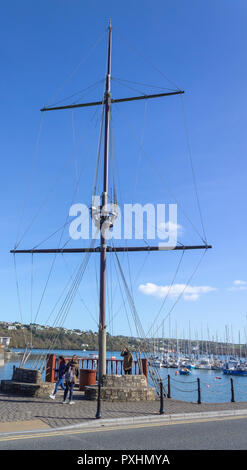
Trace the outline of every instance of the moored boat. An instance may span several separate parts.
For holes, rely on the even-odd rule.
[[[223,373],[226,375],[232,375],[247,376],[247,368],[245,364],[241,364],[240,362],[236,361],[229,361],[225,363],[222,369]]]
[[[191,374],[191,370],[185,367],[181,369],[179,369],[179,374],[182,375],[189,375]]]
[[[205,358],[198,360],[195,365],[195,368],[198,369],[210,370],[212,369],[212,365],[210,359],[206,358]]]

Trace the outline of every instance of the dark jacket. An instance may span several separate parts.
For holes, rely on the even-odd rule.
[[[72,361],[72,360],[66,365],[65,374],[65,381],[67,382],[71,382],[76,383],[77,380],[79,376],[79,366],[77,361]]]
[[[123,366],[124,370],[128,370],[132,369],[133,357],[132,353],[129,351],[125,351],[125,350],[121,352],[121,356],[125,357],[124,358],[123,362]]]
[[[59,366],[58,373],[59,379],[63,378],[65,374],[66,368],[66,363],[62,362],[61,362]]]

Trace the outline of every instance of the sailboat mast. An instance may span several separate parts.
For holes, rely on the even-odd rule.
[[[101,198],[101,238],[100,271],[100,295],[99,318],[99,360],[98,364],[99,372],[99,379],[106,374],[106,323],[105,319],[106,293],[106,254],[107,248],[103,224],[105,223],[105,218],[102,212],[107,205],[108,201],[108,167],[109,145],[109,120],[111,96],[110,92],[111,76],[111,21],[109,22],[108,43],[108,58],[105,93],[104,100],[105,111],[104,156],[104,161],[103,190]]]

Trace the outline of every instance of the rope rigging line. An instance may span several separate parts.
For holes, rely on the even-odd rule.
[[[120,182],[119,171],[117,163],[117,161],[115,158],[114,173],[115,175],[116,173],[116,181],[118,189],[119,198],[120,202],[118,202],[118,206],[122,208],[123,207],[124,207],[122,194]],[[150,245],[141,232],[138,231],[137,235],[140,235],[140,239],[149,247]],[[125,246],[126,244],[126,239],[125,241]],[[136,226],[135,229],[136,231]]]
[[[61,230],[64,230],[66,226],[71,222],[69,221],[68,220],[68,214],[66,217],[66,221],[60,228],[55,231],[50,235],[41,241],[41,242],[34,246],[34,249],[38,248],[41,245],[51,238],[57,233]],[[76,184],[74,194],[72,198],[71,205],[72,205],[75,199],[76,193],[78,192],[79,186],[80,181],[83,173],[83,167],[82,167],[80,172],[78,175],[78,169],[76,164]],[[77,148],[79,144],[79,142],[76,147],[76,143],[74,140],[74,152],[76,155]],[[73,135],[74,137],[73,119],[72,120],[72,129]],[[90,120],[90,124],[91,123],[95,116],[97,111],[93,114],[93,119]],[[87,150],[86,155],[88,155],[88,151]],[[73,113],[72,111],[72,115],[73,117]]]
[[[14,248],[15,250],[19,245],[21,241],[21,240],[18,241],[20,235],[21,227],[24,216],[25,210],[27,205],[27,201],[29,196],[32,183],[32,179],[33,177],[35,164],[37,160],[40,140],[42,130],[43,126],[44,116],[41,116],[39,128],[37,137],[35,145],[35,148],[32,161],[28,180],[26,188],[26,192],[22,209],[18,228],[17,232],[16,241]]]
[[[140,95],[145,96],[147,96],[145,95],[147,94],[142,91],[136,88],[130,86],[123,83],[121,83],[121,80],[115,79],[115,81],[125,88],[127,88],[133,91],[140,93]],[[114,82],[114,79],[113,80]]]
[[[80,300],[88,312],[92,319],[96,324],[97,326],[98,324],[98,322],[97,321],[88,307],[85,302],[83,298],[80,293],[80,291],[78,288],[78,293],[77,293]],[[65,258],[64,254],[62,252],[62,258],[66,267],[66,268],[69,274],[69,267]]]
[[[52,263],[50,269],[47,280],[46,281],[41,298],[36,314],[35,321],[36,322],[42,303],[47,287],[53,270],[57,256],[58,253],[55,253],[53,257]],[[67,214],[65,223],[62,227],[62,232],[58,243],[59,247],[62,240],[62,239],[69,215]],[[74,195],[77,191],[77,189],[79,182],[79,180],[78,180],[76,189]],[[63,247],[65,246],[67,242],[63,245]],[[81,173],[82,175],[82,172]]]
[[[115,173],[116,173],[115,168],[114,149],[113,127],[112,114],[112,109],[110,106],[110,143],[111,141],[110,150],[110,158],[112,169],[111,175],[112,179],[111,185],[112,183],[112,187],[111,189],[113,193],[112,195],[111,202],[113,202],[116,206],[117,202],[116,182],[116,178]]]
[[[33,254],[32,252],[31,261],[31,288],[30,303],[31,325],[30,324],[31,328],[30,335],[31,336],[30,341],[31,347],[32,349],[32,325],[33,307],[33,267],[34,269],[33,262]]]
[[[53,327],[61,327],[65,322],[74,299],[76,295],[88,264],[91,255],[90,251],[84,255],[82,263],[80,265],[74,280],[67,295],[66,296],[58,312],[53,324]],[[60,332],[58,332],[56,336],[50,337],[50,344],[49,351],[53,350]],[[36,368],[41,362],[40,368],[44,367],[45,357],[43,361],[39,360],[36,364]],[[93,246],[95,242],[93,239],[91,245]],[[41,357],[42,359],[42,354]]]
[[[99,84],[104,82],[104,79],[102,79],[85,88],[76,92],[71,95],[64,98],[56,102],[49,105],[49,107],[54,107],[69,99],[74,97],[80,93],[83,93],[77,100],[71,103],[72,104],[76,104],[78,100],[85,96],[89,94],[89,89],[90,91],[94,88]]]
[[[17,272],[17,268],[16,263],[15,252],[13,255],[14,268],[16,285],[17,294],[18,306],[19,310],[20,318],[21,323],[23,324],[22,307],[20,293],[19,282]],[[23,329],[24,343],[26,347],[27,344],[27,340],[25,332],[25,329]]]
[[[121,286],[119,279],[118,272],[115,265],[115,258],[114,260],[114,265],[117,275],[117,277],[118,281],[121,294],[124,307],[124,308],[126,315],[126,316],[128,323],[131,335],[132,337],[133,335],[130,323],[129,318],[126,307],[124,298]],[[137,357],[138,362],[140,362],[139,358]],[[140,367],[140,370],[142,370],[142,367]]]
[[[87,60],[91,55],[94,50],[101,42],[106,35],[106,31],[101,35],[100,35],[94,44],[90,49],[88,53],[79,63],[71,73],[64,81],[61,86],[57,88],[57,89],[53,94],[48,101],[48,104],[45,106],[47,107],[51,106],[51,103],[56,95],[61,91],[69,80],[76,74],[79,69]]]
[[[27,361],[30,356],[32,349],[32,331],[33,327],[32,320],[32,312],[33,308],[32,304],[33,300],[33,255],[31,258],[31,285],[30,308],[31,313],[30,332],[30,343],[28,343],[26,339],[25,340],[26,336],[24,333],[25,345],[25,347],[23,355],[20,363],[20,367],[23,367]],[[29,352],[28,350],[29,347]]]
[[[139,154],[137,164],[136,173],[134,190],[133,191],[132,202],[133,204],[136,193],[136,190],[138,182],[139,177],[138,173],[140,169],[140,168],[142,153],[139,147]],[[143,148],[144,141],[145,127],[146,126],[147,110],[148,103],[146,100],[144,103],[144,109],[143,126],[140,143]]]
[[[207,251],[207,247],[203,252],[195,268],[190,276],[187,281],[184,288],[183,289],[180,293],[176,300],[171,308],[168,313],[162,321],[162,322],[164,321],[168,318],[178,302],[184,293],[188,285],[196,273],[200,266],[205,255]],[[162,323],[161,323],[159,327],[157,328],[156,332],[156,334],[158,330],[160,330]]]
[[[127,121],[126,120],[123,114],[120,110],[118,105],[116,103],[115,106],[126,125],[126,126],[129,130],[133,138],[139,147],[145,157],[151,166],[153,170],[157,175],[161,181],[165,186],[183,214],[191,225],[196,234],[200,237],[201,241],[202,239],[203,244],[205,244],[205,240],[204,239],[191,220],[173,193],[167,183],[163,178],[162,174],[160,172],[156,167],[152,159],[149,155],[144,149],[143,147],[134,134],[134,132]]]
[[[191,169],[193,181],[196,197],[198,209],[200,217],[201,224],[204,237],[204,243],[207,244],[207,239],[205,231],[205,228],[202,215],[202,211],[199,199],[199,197],[196,179],[195,174],[194,166],[193,164],[191,146],[189,136],[188,126],[187,121],[185,110],[183,97],[181,95],[181,104],[184,121],[184,125],[186,134],[186,136],[188,151],[189,158]]]
[[[114,27],[111,28],[115,31],[116,31],[120,38],[126,43],[127,43],[130,48],[134,49],[139,56],[140,56],[148,63],[164,78],[170,83],[176,87],[176,89],[180,91],[181,89],[172,81],[166,77],[164,73],[155,65],[140,52],[129,40],[130,39],[127,39]]]
[[[71,161],[71,157],[75,151],[76,152],[81,142],[83,135],[82,133],[78,141],[77,146],[73,149],[72,154],[72,155],[70,154],[65,162],[58,175],[55,182],[49,189],[47,193],[34,216],[33,217],[30,222],[19,241],[15,246],[15,250],[17,248],[28,232],[39,215],[42,209],[47,203],[50,197],[54,191],[62,177],[68,165]],[[93,118],[89,121],[88,128],[92,123],[92,121],[96,115],[98,111],[97,109],[93,114]],[[89,149],[86,153],[86,157],[88,155]],[[42,242],[40,244],[44,242],[42,240]]]
[[[143,83],[129,80],[123,79],[116,77],[111,77],[111,79],[116,81],[119,82],[125,82],[138,85],[144,86],[152,88],[154,88],[162,90],[172,91],[176,91],[177,89],[176,90],[165,87]],[[138,91],[140,91],[139,89]]]
[[[78,289],[80,284],[86,268],[88,264],[90,258],[91,257],[86,255],[91,255],[90,251],[89,253],[85,253],[84,258],[78,269],[76,277],[74,282],[73,283],[68,295],[66,296],[70,295],[71,297],[71,293],[75,295]],[[94,238],[91,243],[91,248],[94,246],[95,242]],[[63,309],[67,298],[66,298],[60,310]],[[57,324],[59,317],[58,319],[58,315],[57,318],[55,321]]]
[[[72,132],[73,148],[77,147],[76,146],[76,138],[75,121],[75,116],[74,109],[72,109],[71,117],[72,119]],[[79,178],[78,167],[78,161],[77,152],[74,152],[74,156],[75,170],[75,181],[77,182]],[[77,191],[78,193],[78,189],[77,187]]]
[[[116,263],[115,262],[115,258],[113,258],[113,262],[116,274],[117,279],[120,292],[122,299],[122,303],[118,310],[115,314],[113,318],[115,318],[118,314],[120,310],[124,307],[125,313],[131,335],[132,337],[133,335],[131,325],[129,319],[128,313],[126,308],[124,296],[122,290],[121,284],[119,278],[119,273],[117,269]]]
[[[96,168],[94,184],[93,189],[93,195],[92,200],[94,206],[94,202],[96,194],[98,181],[99,168],[100,162],[101,147],[102,141],[103,122],[104,120],[104,107],[102,102],[102,109],[101,122],[99,135],[98,142],[98,148],[97,155]]]
[[[156,316],[153,322],[153,323],[148,331],[146,336],[149,334],[151,329],[155,327],[154,326],[163,308],[170,293],[171,289],[174,284],[176,278],[182,262],[185,251],[186,250],[183,250],[179,260],[178,265],[177,267],[171,283],[169,287],[168,291],[164,299]],[[164,319],[162,323],[163,325],[164,323]]]
[[[149,369],[149,373],[153,381],[156,388],[156,390],[159,394],[160,381],[163,380],[158,372],[159,371],[155,368],[152,369],[152,365],[150,365]],[[131,295],[129,295],[129,290],[126,282],[123,280],[124,278],[123,272],[120,265],[120,267],[119,271],[120,271],[124,286],[127,291],[127,298],[130,305],[130,308],[133,314],[133,305],[134,307],[134,313],[133,315],[135,324],[136,324],[135,317],[139,318],[136,309],[134,305],[134,301],[133,303],[130,301]],[[117,274],[117,278],[119,283],[119,286],[123,302],[123,304],[129,326],[130,331],[132,336],[134,336],[131,327],[123,295],[121,285],[119,281],[118,271],[117,271],[115,266],[115,262],[114,261],[114,266]],[[150,346],[148,342],[145,338],[145,334],[143,329],[144,328],[136,326],[137,332],[137,334],[141,337],[143,342],[147,347],[148,350]],[[142,370],[142,364],[140,358],[141,357],[137,357],[137,359],[140,363],[140,370]],[[146,359],[148,358],[146,352],[142,351],[143,355]],[[116,316],[118,312],[114,315]],[[139,356],[140,356],[140,350],[139,352]],[[147,253],[146,260],[148,255]],[[138,324],[141,325],[141,323]]]
[[[145,338],[145,334],[141,323],[130,291],[125,278],[118,256],[116,251],[115,250],[115,255],[122,280],[124,288],[125,288],[126,295],[132,315],[134,323],[136,328],[137,334],[141,339]],[[159,388],[161,380],[162,380],[160,374],[159,374],[157,369],[154,369],[151,374],[156,388],[159,392]]]
[[[65,322],[67,318],[68,314],[78,290],[79,286],[80,285],[87,266],[91,253],[87,253],[87,256],[88,255],[80,268],[73,285],[69,293],[63,303],[61,308],[60,309],[59,314],[59,318],[57,318],[56,324],[61,328],[62,326]],[[53,349],[59,335],[59,333],[58,333],[53,340],[50,350]]]

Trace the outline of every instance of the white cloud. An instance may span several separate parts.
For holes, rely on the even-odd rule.
[[[181,235],[183,231],[183,227],[179,224],[174,223],[170,221],[166,222],[166,223],[164,222],[159,224],[157,228],[157,233],[158,237],[162,239],[163,238],[170,233],[170,234],[175,232],[176,233],[179,235]]]
[[[247,289],[247,281],[239,280],[234,280],[233,285],[233,286],[227,289],[230,291],[246,291]]]
[[[234,283],[236,285],[247,285],[247,282],[242,280],[235,280]]]
[[[218,289],[208,286],[192,286],[184,284],[175,284],[171,286],[159,286],[155,284],[151,283],[147,283],[139,285],[139,291],[147,295],[152,295],[159,298],[163,298],[168,295],[170,298],[175,299],[182,294],[184,300],[194,301],[198,300],[199,296],[202,294],[209,293]]]

